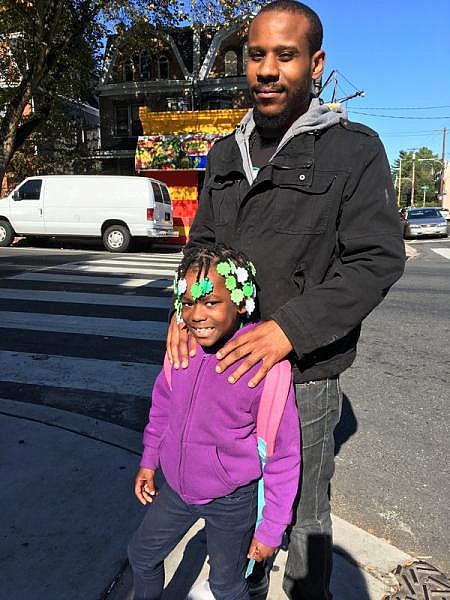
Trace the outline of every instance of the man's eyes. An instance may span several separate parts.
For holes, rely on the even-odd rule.
[[[282,53],[277,55],[278,60],[285,62],[292,60],[294,57],[294,53],[290,52],[284,52]],[[266,56],[262,53],[260,52],[250,53],[250,59],[254,61],[259,61],[261,60]]]

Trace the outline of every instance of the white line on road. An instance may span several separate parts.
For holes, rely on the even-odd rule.
[[[0,351],[0,361],[2,365],[1,377],[3,381],[22,383],[26,373],[26,384],[60,387],[101,392],[109,392],[113,394],[127,394],[150,397],[150,393],[155,379],[161,369],[158,365],[143,364],[130,362],[112,361],[88,358],[69,357],[41,354],[34,354],[18,352]]]
[[[139,296],[119,294],[97,294],[55,291],[8,289],[0,289],[0,299],[22,300],[69,303],[102,305],[123,306],[142,308],[155,308],[168,309],[171,305],[172,301],[170,297],[161,297]]]
[[[87,275],[83,276],[71,275],[61,275],[52,273],[34,272],[28,272],[12,276],[10,279],[25,281],[41,281],[61,283],[74,283],[103,285],[125,287],[145,287],[158,288],[170,290],[172,286],[172,278],[153,278],[143,279],[123,277],[96,277]]]
[[[158,256],[153,255],[151,256],[138,256],[134,255],[118,256],[108,256],[108,258],[94,259],[88,262],[98,262],[104,260],[110,262],[112,261],[117,262],[146,262],[159,264],[163,263],[174,264],[178,264],[182,257],[182,253],[178,255],[168,256],[164,255]]]
[[[138,274],[163,275],[169,278],[173,277],[175,270],[166,269],[146,268],[141,266],[133,268],[125,268],[121,265],[119,268],[115,265],[107,266],[100,266],[96,264],[73,264],[62,267],[58,267],[58,270],[99,273],[103,272],[108,273],[114,273],[118,275]]]
[[[431,248],[431,250],[447,259],[450,259],[450,248]]]
[[[157,321],[136,321],[121,319],[65,315],[34,313],[29,313],[10,311],[0,311],[0,328],[8,328],[50,332],[83,334],[134,339],[165,341],[168,323]]]

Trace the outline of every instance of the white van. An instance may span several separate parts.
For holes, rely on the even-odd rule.
[[[15,236],[54,236],[101,237],[106,249],[112,252],[123,252],[127,250],[133,237],[162,238],[175,237],[179,234],[173,230],[172,206],[167,186],[157,180],[135,176],[55,175],[30,177],[26,179],[6,197],[0,200],[0,246],[8,246]]]

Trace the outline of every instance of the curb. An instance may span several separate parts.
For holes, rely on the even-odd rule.
[[[417,257],[419,254],[419,253],[411,244],[405,243],[405,251],[407,261],[408,259]]]
[[[338,517],[333,515],[334,568],[332,580],[332,587],[336,600],[380,600],[383,595],[398,589],[398,583],[392,573],[398,566],[412,561],[413,557],[392,546],[387,542]],[[128,429],[89,417],[50,407],[0,398],[0,413],[57,428],[79,436],[94,439],[140,457],[142,445],[141,434]],[[181,599],[187,595],[186,580],[193,571],[198,575],[194,585],[207,578],[208,568],[204,558],[203,539],[194,539],[196,534],[203,526],[199,521],[186,535],[166,561],[168,581],[176,571],[177,582],[171,582],[170,598],[165,594],[166,600]],[[132,579],[130,570],[126,562],[109,584],[103,595],[102,600],[131,600]],[[270,600],[281,600],[286,597],[282,591],[282,580],[287,553],[281,550],[277,556],[271,573]],[[190,547],[188,552],[184,552],[188,542]]]

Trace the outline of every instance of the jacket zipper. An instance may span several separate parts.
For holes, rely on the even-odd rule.
[[[183,488],[184,476],[183,472],[184,464],[184,450],[183,443],[185,439],[185,435],[188,428],[196,394],[198,381],[201,373],[203,369],[208,356],[205,355],[201,357],[201,363],[198,367],[189,401],[188,407],[186,413],[185,423],[182,432],[180,443],[180,453],[179,470],[178,468],[179,476],[180,492],[182,496],[184,492]]]

